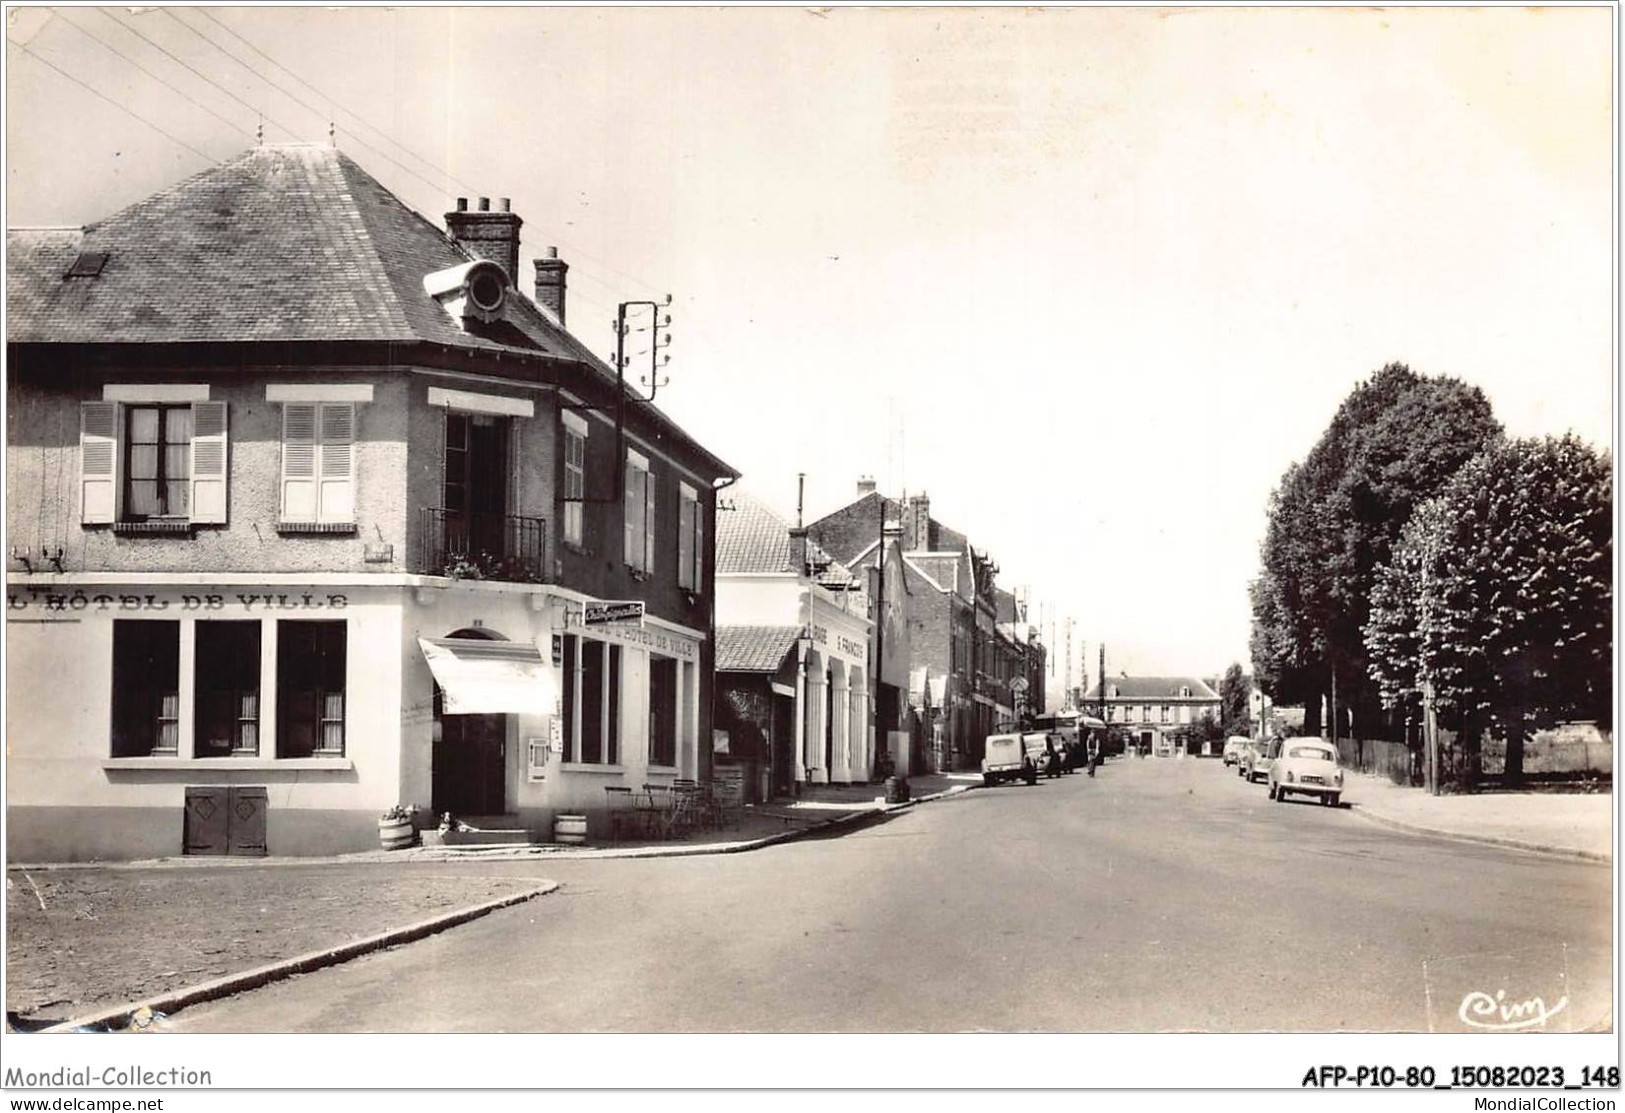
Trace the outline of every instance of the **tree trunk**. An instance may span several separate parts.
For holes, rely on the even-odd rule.
[[[1304,718],[1302,735],[1312,737],[1320,735],[1322,731],[1322,692],[1318,689],[1312,689],[1304,692]]]
[[[1522,725],[1514,719],[1507,727],[1506,749],[1503,778],[1503,783],[1509,786],[1518,786],[1524,782],[1524,758],[1526,731]]]

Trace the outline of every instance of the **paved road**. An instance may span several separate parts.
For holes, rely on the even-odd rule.
[[[167,1026],[187,1032],[350,1031],[717,1032],[1422,1030],[1459,1026],[1455,1007],[1467,991],[1571,999],[1557,1027],[1605,1023],[1611,1016],[1610,871],[1599,866],[1400,833],[1310,802],[1275,804],[1212,761],[1116,762],[1093,780],[1080,776],[974,792],[907,811],[862,831],[744,854],[701,858],[402,867],[543,873],[564,883],[561,892],[405,947],[175,1015]]]

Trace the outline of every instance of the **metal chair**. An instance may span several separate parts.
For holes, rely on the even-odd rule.
[[[673,832],[680,836],[685,835],[699,827],[703,821],[701,792],[698,783],[692,780],[678,779],[673,782],[671,788],[672,811],[670,825]]]
[[[670,836],[673,826],[674,804],[671,786],[660,784],[644,783],[643,788],[648,803],[647,808],[651,826],[651,833],[666,837]]]
[[[633,791],[630,787],[620,786],[605,786],[606,799],[612,841],[619,842],[622,832],[628,828],[636,829],[641,821],[637,813]]]

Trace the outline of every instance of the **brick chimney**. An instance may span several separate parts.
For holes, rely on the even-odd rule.
[[[877,483],[873,476],[866,476],[860,476],[857,482],[857,495],[860,499],[870,494],[874,493],[877,489]]]
[[[504,268],[511,284],[517,285],[521,219],[510,211],[509,198],[499,198],[497,211],[491,211],[489,198],[478,198],[477,211],[468,211],[468,198],[457,198],[456,210],[445,215],[448,233],[463,248],[476,256],[496,263]]]
[[[790,556],[789,554],[790,570],[798,576],[806,575],[808,570],[807,554],[808,554],[807,530],[803,525],[789,529]]]
[[[535,301],[549,310],[558,320],[561,326],[565,325],[566,289],[566,279],[568,264],[559,259],[557,246],[548,246],[545,250],[545,256],[534,259],[535,275]]]
[[[923,492],[909,498],[903,521],[904,533],[904,545],[906,550],[926,550],[931,547],[930,528],[929,496]]]

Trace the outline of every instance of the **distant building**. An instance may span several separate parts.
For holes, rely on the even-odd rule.
[[[719,747],[726,739],[726,751],[714,754],[718,762],[745,764],[758,796],[787,794],[799,783],[867,782],[874,771],[869,670],[871,622],[867,595],[860,580],[757,499],[743,492],[730,495],[717,523],[717,691],[715,703]]]
[[[995,597],[997,566],[983,553],[973,549],[967,537],[931,517],[929,497],[922,492],[903,501],[883,497],[871,479],[859,480],[856,500],[808,525],[808,538],[848,567],[862,563],[878,544],[877,524],[884,519],[901,525],[901,558],[909,599],[910,663],[907,698],[919,720],[921,739],[915,768],[974,768],[979,763],[986,735],[1015,712],[1006,677],[1013,651],[999,651]]]
[[[1172,753],[1174,734],[1199,720],[1205,712],[1219,719],[1221,704],[1220,696],[1206,681],[1195,677],[1139,677],[1119,676],[1105,681],[1104,718],[1108,726],[1124,728],[1130,735],[1131,744],[1150,754]],[[1098,682],[1085,694],[1085,707],[1092,712],[1101,705],[1101,687]]]

